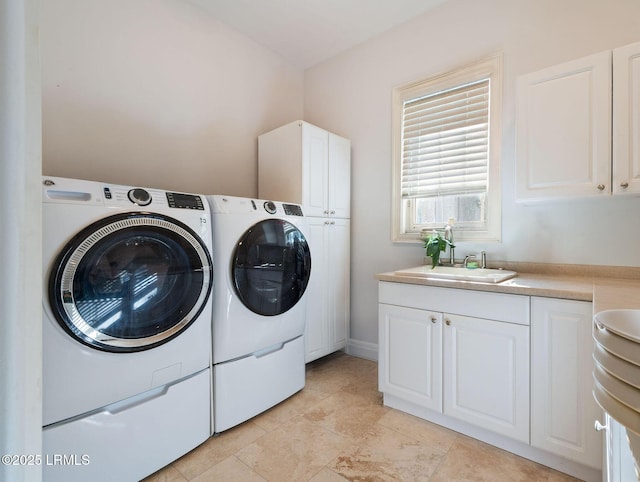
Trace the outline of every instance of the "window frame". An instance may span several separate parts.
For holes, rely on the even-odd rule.
[[[455,230],[455,241],[499,242],[501,238],[501,156],[502,130],[501,126],[502,108],[502,95],[503,57],[500,53],[473,63],[411,83],[394,88],[392,98],[392,242],[423,242],[420,232],[408,230],[406,213],[402,196],[401,182],[402,178],[402,152],[403,140],[402,136],[404,103],[410,100],[453,88],[485,78],[490,78],[489,158],[488,183],[486,195],[486,219],[481,229],[462,226]]]

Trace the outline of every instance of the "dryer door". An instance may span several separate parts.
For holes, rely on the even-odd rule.
[[[311,267],[310,249],[302,232],[290,222],[279,219],[269,219],[257,223],[244,233],[238,242],[232,260],[231,273],[235,289],[240,299],[247,308],[260,315],[271,316],[282,314],[292,308],[301,298],[306,289],[309,279]]]
[[[200,239],[188,226],[170,217],[146,213],[123,213],[106,218],[87,227],[70,241],[57,258],[50,276],[49,295],[51,307],[60,325],[77,340],[93,348],[114,352],[134,352],[156,347],[170,340],[188,327],[202,311],[210,294],[212,283],[212,271],[210,254]]]

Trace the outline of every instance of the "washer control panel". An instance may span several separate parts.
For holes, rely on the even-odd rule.
[[[166,194],[167,206],[171,208],[197,210],[205,211],[203,197],[199,195],[151,190],[140,188],[133,188],[126,191],[119,190],[119,186],[109,187],[105,186],[103,189],[104,196],[106,200],[112,200],[116,203],[120,203],[128,201],[139,206],[149,206],[153,200],[154,206],[162,205],[162,194]],[[154,201],[152,193],[156,196]]]
[[[171,192],[167,192],[166,195],[169,207],[174,208],[186,209],[205,210],[203,203],[202,197],[198,195]]]

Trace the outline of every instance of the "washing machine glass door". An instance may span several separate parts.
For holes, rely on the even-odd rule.
[[[62,251],[55,262],[50,276],[49,293],[50,305],[60,325],[77,340],[96,349],[117,352],[130,352],[148,349],[165,343],[187,328],[200,314],[210,294],[212,282],[212,272],[210,255],[200,239],[190,228],[179,221],[166,216],[144,213],[127,213],[108,217],[89,226],[75,236]]]
[[[291,309],[301,298],[308,284],[311,267],[310,251],[303,233],[295,226],[287,221],[279,219],[268,219],[254,225],[244,233],[238,242],[232,260],[232,277],[237,295],[246,307],[258,314],[268,316],[279,315]]]

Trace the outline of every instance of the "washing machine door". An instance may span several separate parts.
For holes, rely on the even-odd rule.
[[[49,299],[54,315],[65,331],[79,341],[93,348],[114,352],[133,352],[152,348],[167,342],[189,327],[203,309],[210,295],[213,275],[209,252],[200,239],[189,227],[177,220],[163,215],[144,213],[122,213],[101,220],[89,226],[75,236],[64,248],[54,263],[49,282]]]
[[[256,224],[246,231],[237,243],[232,259],[231,275],[237,295],[244,305],[255,313],[266,316],[273,316],[288,312],[302,297],[308,284],[311,268],[310,250],[304,235],[295,225],[283,219],[267,219]]]

